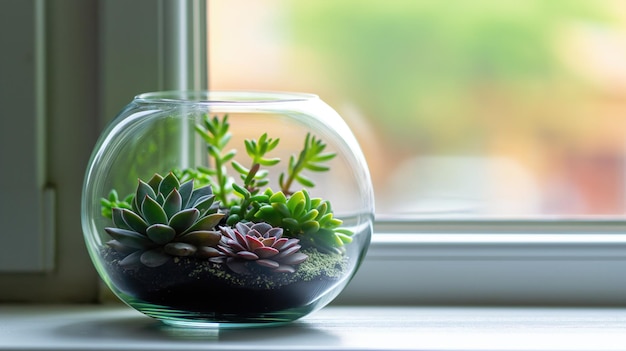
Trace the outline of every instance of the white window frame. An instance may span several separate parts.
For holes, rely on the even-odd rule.
[[[374,303],[401,304],[456,305],[461,304],[499,305],[586,305],[602,306],[623,305],[626,301],[626,281],[623,273],[626,268],[626,245],[625,224],[623,220],[570,220],[560,219],[538,220],[470,220],[442,219],[400,221],[386,220],[377,222],[372,245],[360,271],[337,302],[355,304],[370,304]]]
[[[199,13],[192,6],[204,6],[201,0],[166,1],[73,0],[61,2],[46,2],[46,59],[46,145],[53,145],[65,136],[63,129],[85,131],[78,148],[72,143],[44,150],[39,146],[37,157],[46,156],[44,178],[35,184],[39,192],[42,185],[56,189],[56,199],[47,198],[57,206],[55,215],[56,243],[41,246],[53,252],[51,266],[39,266],[27,272],[12,269],[0,270],[0,301],[35,301],[80,302],[98,300],[99,280],[89,261],[82,239],[78,213],[80,193],[86,160],[97,135],[106,123],[137,93],[154,90],[206,87],[206,82],[189,73],[188,66],[200,71],[207,53],[190,51],[190,44],[171,34],[190,29],[188,19]],[[371,246],[358,274],[335,302],[346,304],[528,304],[555,305],[620,305],[626,303],[626,280],[622,277],[626,267],[626,223],[622,220],[515,220],[417,219],[404,220],[377,219]],[[93,27],[83,20],[86,13],[96,21]],[[71,75],[75,64],[82,64],[79,74]],[[58,167],[52,160],[72,158]],[[66,33],[82,32],[77,41]],[[175,56],[184,46],[187,56]]]

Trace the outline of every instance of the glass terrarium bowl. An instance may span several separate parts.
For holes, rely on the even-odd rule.
[[[292,321],[323,307],[339,294],[356,272],[367,250],[372,232],[374,208],[372,185],[365,160],[354,136],[339,115],[315,95],[286,93],[232,92],[155,92],[136,96],[110,124],[97,142],[86,172],[82,198],[82,224],[87,247],[95,267],[106,284],[121,300],[141,312],[171,325],[205,327],[239,327],[278,324]]]

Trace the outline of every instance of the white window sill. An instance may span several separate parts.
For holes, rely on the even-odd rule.
[[[258,350],[517,350],[626,350],[624,331],[626,327],[626,308],[514,308],[492,307],[328,307],[299,321],[282,327],[239,330],[208,331],[169,328],[126,307],[114,306],[29,306],[0,305],[0,350]]]

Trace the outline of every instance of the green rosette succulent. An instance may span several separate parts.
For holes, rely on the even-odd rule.
[[[171,172],[165,177],[156,174],[147,182],[140,180],[129,208],[112,207],[111,216],[114,226],[104,228],[113,239],[106,244],[126,256],[120,262],[121,266],[133,266],[141,264],[150,267],[159,267],[174,257],[209,257],[221,238],[221,233],[215,229],[224,215],[218,212],[214,202],[215,197],[209,185],[194,189],[193,179],[180,184],[179,179]]]
[[[323,251],[341,254],[343,245],[352,242],[352,232],[339,226],[343,223],[340,219],[334,218],[330,202],[317,198],[310,198],[308,191],[303,189],[292,194],[288,197],[281,191],[273,193],[269,188],[264,194],[267,198],[267,203],[256,203],[254,212],[249,214],[256,221],[262,221],[276,227],[284,228],[286,236],[298,238],[304,244],[310,244]]]

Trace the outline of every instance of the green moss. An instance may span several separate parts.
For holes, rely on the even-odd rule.
[[[344,255],[322,253],[312,248],[301,251],[310,257],[296,268],[296,272],[292,273],[277,273],[271,272],[252,266],[250,269],[252,274],[244,275],[234,273],[224,267],[224,265],[203,261],[184,259],[179,261],[190,261],[183,264],[194,263],[196,267],[189,276],[200,278],[206,274],[227,282],[232,285],[244,286],[252,288],[263,289],[272,289],[298,282],[305,281],[312,281],[318,279],[339,279],[345,274],[347,266],[347,259]]]
[[[347,260],[345,256],[338,254],[326,254],[314,249],[306,249],[301,251],[309,256],[307,260],[301,264],[293,275],[295,280],[309,281],[320,277],[335,278],[340,278],[345,272],[347,265]]]

